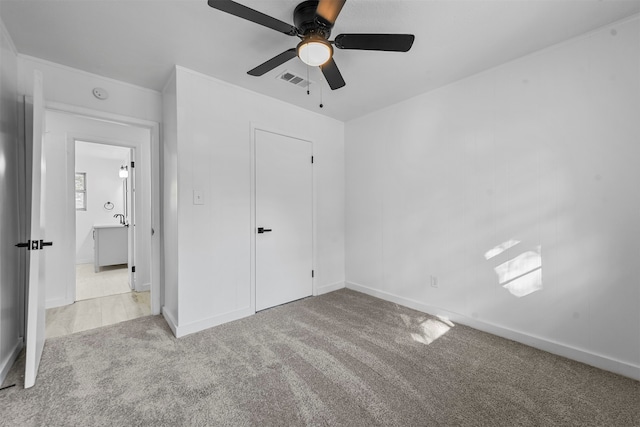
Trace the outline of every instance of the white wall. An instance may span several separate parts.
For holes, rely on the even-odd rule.
[[[20,282],[20,249],[13,246],[21,240],[21,220],[25,214],[19,210],[21,200],[18,191],[18,183],[20,170],[18,160],[18,118],[17,85],[17,59],[15,47],[3,24],[0,19],[0,382],[1,384],[22,347],[21,295],[22,289]]]
[[[638,16],[347,123],[346,128],[346,286],[436,314],[444,314],[460,322],[633,377],[640,378],[640,289],[638,285],[640,244],[640,166],[640,29]],[[511,273],[524,275],[505,288],[500,284],[495,269],[501,265]],[[521,242],[487,261],[484,256],[489,250],[514,238]],[[531,266],[506,262],[522,254],[528,254]],[[536,288],[543,288],[525,295],[507,287]],[[437,277],[438,287],[431,287],[431,276]],[[541,271],[534,268],[541,252]]]
[[[178,243],[165,241],[166,248],[177,247],[178,257],[165,257],[165,263],[173,262],[177,275],[177,306],[170,306],[169,296],[165,306],[175,322],[173,326],[179,336],[253,313],[251,303],[250,250],[251,126],[265,127],[289,135],[313,141],[316,239],[314,243],[316,276],[314,285],[317,293],[344,286],[344,127],[343,123],[219,81],[177,66],[175,96],[172,81],[167,87],[167,104],[176,105],[177,120],[165,118],[166,123],[177,123],[174,133],[169,125],[166,134],[176,134],[165,149],[165,218],[177,219],[177,233],[173,237]],[[205,205],[193,205],[193,190],[203,190]],[[167,273],[167,289],[171,279]],[[170,107],[167,114],[176,114]]]
[[[121,147],[78,141],[75,148],[75,172],[86,172],[87,194],[87,210],[75,210],[76,220],[76,263],[94,263],[94,250],[93,225],[118,224],[120,219],[114,218],[114,214],[124,214],[124,200],[123,179],[119,177],[118,173],[122,165],[128,165],[129,149]],[[105,208],[106,202],[110,202],[114,205],[111,210]]]
[[[179,317],[178,294],[178,267],[180,263],[178,248],[178,153],[177,105],[177,95],[176,76],[173,72],[171,78],[165,86],[163,93],[163,153],[162,157],[163,201],[163,246],[164,300],[163,313],[168,319],[170,325],[175,325]]]
[[[150,143],[150,130],[133,126],[126,126],[100,120],[95,120],[70,114],[46,111],[46,131],[44,147],[47,164],[46,203],[46,224],[59,224],[59,226],[47,227],[47,238],[55,242],[46,259],[47,283],[46,307],[50,308],[73,303],[75,294],[74,272],[76,256],[76,240],[71,237],[75,231],[75,220],[74,183],[75,171],[70,164],[74,161],[75,140],[98,142],[131,147],[137,147],[136,180],[136,198],[143,207],[136,212],[136,290],[148,289],[151,281],[151,270],[140,266],[150,266],[151,260],[150,250],[151,238],[149,231],[151,227],[151,195],[149,190],[151,186]],[[88,178],[89,189],[96,184],[96,180]],[[116,178],[120,160],[115,170]],[[117,223],[115,219],[111,217],[112,222]],[[88,200],[93,198],[90,194]]]
[[[115,114],[158,122],[162,120],[162,98],[159,92],[104,77],[41,59],[20,54],[18,58],[19,84],[19,92],[23,94],[32,95],[32,83],[30,79],[34,69],[41,70],[45,84],[44,93],[46,102],[56,102]],[[109,94],[108,100],[100,100],[95,97],[92,92],[95,87],[106,89]],[[47,82],[55,82],[55,84],[47,84]]]

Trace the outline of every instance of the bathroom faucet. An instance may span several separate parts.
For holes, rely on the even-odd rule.
[[[119,218],[119,221],[121,225],[125,225],[125,218],[124,214],[114,214],[114,218]]]

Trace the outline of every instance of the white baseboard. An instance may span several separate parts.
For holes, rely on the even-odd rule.
[[[176,334],[177,328],[177,323],[175,319],[175,317],[167,308],[163,306],[161,311],[164,318],[174,335],[175,336],[177,336],[177,332]]]
[[[7,375],[10,370],[23,347],[23,340],[19,339],[16,343],[11,351],[0,363],[0,384],[3,383]]]
[[[150,283],[146,283],[137,287],[136,292],[143,292],[148,291],[151,289],[151,285]]]
[[[407,298],[351,282],[346,282],[346,288],[392,302],[432,315],[445,317],[453,322],[459,323],[488,333],[518,342],[545,351],[634,379],[640,380],[640,366],[621,361],[563,344],[486,322],[481,321]]]
[[[345,288],[345,281],[341,281],[336,283],[320,286],[315,289],[315,294],[313,295],[317,296],[334,291]]]
[[[242,309],[233,311],[209,318],[181,325],[177,323],[173,315],[164,308],[162,311],[166,321],[176,337],[179,338],[216,326],[256,314],[250,307],[247,307]]]
[[[74,303],[73,299],[69,300],[65,297],[60,297],[62,298],[58,298],[47,300],[45,302],[45,309],[47,309],[65,306]]]
[[[92,259],[76,259],[76,265],[85,264],[94,264],[94,258],[90,258]]]

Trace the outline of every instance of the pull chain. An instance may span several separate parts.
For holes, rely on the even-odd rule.
[[[306,68],[307,78],[307,95],[310,95],[310,87],[309,72],[309,68],[308,64]],[[319,107],[322,108],[324,107],[323,102],[323,97],[322,84],[320,84],[320,102]]]

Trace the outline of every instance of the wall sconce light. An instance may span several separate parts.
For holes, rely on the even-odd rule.
[[[129,175],[127,166],[124,165],[120,167],[119,173],[119,177],[122,178],[128,178]]]

